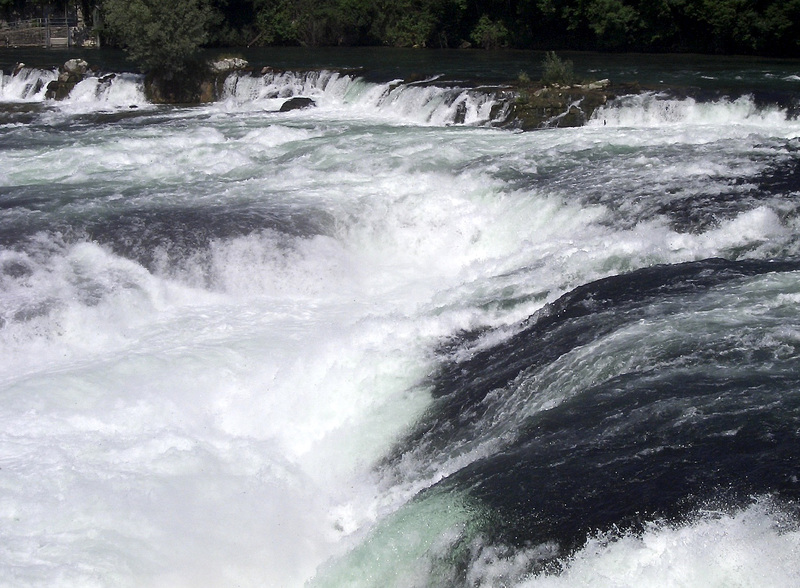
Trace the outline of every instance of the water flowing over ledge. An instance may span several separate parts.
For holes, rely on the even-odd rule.
[[[471,86],[443,80],[439,75],[420,81],[393,80],[382,83],[372,82],[357,73],[328,70],[282,71],[265,68],[261,73],[234,71],[219,77],[212,92],[215,104],[229,111],[260,111],[274,113],[301,107],[314,107],[326,112],[393,121],[400,124],[491,126],[525,130],[558,126],[604,125],[637,127],[682,124],[752,123],[765,118],[794,118],[794,105],[759,103],[750,94],[732,98],[725,96],[701,99],[689,96],[678,97],[667,91],[631,91],[631,87],[611,88],[604,92],[582,87],[546,89],[536,92],[538,98],[528,98],[526,92],[510,86],[494,87]],[[65,111],[82,112],[120,110],[154,106],[145,97],[144,76],[129,73],[109,74],[90,72],[70,89],[63,101],[48,99],[48,85],[58,80],[58,71],[21,66],[9,73],[0,72],[0,102],[41,104]]]
[[[265,586],[354,588],[505,586],[754,587],[794,588],[800,584],[800,512],[800,123],[785,105],[741,94],[708,97],[656,91],[611,99],[582,127],[525,133],[496,129],[489,105],[509,93],[425,74],[413,82],[371,78],[361,70],[294,70],[224,75],[217,100],[197,106],[148,103],[140,76],[91,72],[59,102],[41,93],[61,73],[48,69],[4,73],[0,121],[0,444],[0,583],[17,586]]]
[[[397,80],[381,84],[368,82],[358,75],[331,71],[283,72],[269,70],[262,75],[234,72],[222,78],[216,102],[227,109],[278,112],[289,99],[299,97],[309,98],[320,109],[331,111],[352,110],[356,116],[374,116],[399,122],[439,126],[455,124],[477,125],[488,124],[505,113],[507,99],[500,90],[436,85],[432,82],[405,82]],[[130,74],[90,75],[76,85],[62,102],[46,101],[47,85],[57,79],[57,71],[22,67],[12,74],[0,74],[0,102],[38,102],[66,108],[80,104],[88,107],[92,105],[98,110],[145,106],[144,77]]]

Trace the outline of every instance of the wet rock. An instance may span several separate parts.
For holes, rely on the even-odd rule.
[[[455,124],[464,124],[466,120],[467,110],[466,103],[462,102],[457,105],[455,114],[453,122]]]
[[[62,100],[66,99],[77,84],[83,80],[89,68],[88,63],[81,59],[70,59],[59,68],[59,74],[57,79],[49,83],[45,94],[45,99],[56,100]]]
[[[73,82],[66,82],[60,79],[48,82],[45,98],[49,100],[63,100],[67,98],[76,84]]]
[[[209,62],[209,68],[212,74],[227,74],[236,71],[241,71],[249,68],[249,62],[244,59],[237,57],[229,57]]]
[[[217,94],[217,80],[224,75],[212,75],[206,63],[192,63],[182,71],[157,71],[147,73],[144,80],[144,89],[147,100],[155,104],[197,104],[214,101]]]
[[[575,127],[585,125],[596,109],[606,103],[613,94],[609,91],[610,82],[604,80],[588,84],[571,86],[557,85],[519,88],[504,125],[523,130],[531,130],[539,128],[566,127]]]
[[[69,74],[74,74],[80,76],[85,75],[89,67],[88,63],[81,59],[71,59],[64,63],[63,67],[61,68],[62,72]]]
[[[609,87],[611,84],[610,80],[606,79],[602,79],[604,80],[599,80],[595,82],[592,82],[582,87],[584,87],[589,90],[601,90]]]
[[[287,112],[289,111],[314,107],[316,106],[316,102],[313,99],[305,97],[294,97],[284,102],[280,109],[280,112]]]
[[[237,75],[241,72],[250,70],[250,63],[243,59],[236,57],[230,57],[212,61],[191,63],[185,70],[179,73],[171,72],[149,72],[145,78],[145,93],[149,101],[158,104],[198,104],[216,102],[222,95],[226,78],[230,75]]]

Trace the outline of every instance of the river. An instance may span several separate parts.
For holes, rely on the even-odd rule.
[[[524,587],[555,586],[797,586],[800,582],[800,123],[795,116],[800,61],[569,53],[580,76],[646,84],[654,90],[610,101],[584,127],[518,132],[491,125],[496,95],[482,88],[525,73],[538,78],[541,54],[518,52],[270,49],[243,53],[254,63],[289,69],[252,76],[231,74],[219,102],[189,107],[151,105],[118,53],[0,52],[0,586]],[[102,67],[60,103],[44,99],[44,86],[57,75],[52,61],[79,54]],[[294,95],[313,98],[316,108],[278,112]]]

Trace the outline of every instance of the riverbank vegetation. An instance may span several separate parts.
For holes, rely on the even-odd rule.
[[[594,50],[611,51],[682,52],[800,56],[800,0],[174,0],[168,3],[154,0],[136,0],[128,10],[135,22],[148,16],[134,7],[143,5],[175,14],[203,12],[193,23],[203,29],[198,33],[187,31],[193,43],[217,46],[253,45],[291,45],[314,46],[371,45],[450,48],[460,47]],[[117,0],[13,0],[0,0],[0,16],[10,19],[45,13],[61,14],[79,5],[88,20],[97,19],[108,42],[131,46],[124,29],[139,26],[148,43],[152,38],[147,24],[119,22]],[[171,24],[163,24],[165,31],[175,33]],[[171,16],[164,14],[165,23],[170,23]]]

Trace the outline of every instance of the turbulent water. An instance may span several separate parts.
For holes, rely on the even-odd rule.
[[[289,587],[798,586],[800,579],[800,129],[791,102],[755,93],[688,97],[691,92],[650,92],[611,101],[585,127],[520,133],[493,127],[499,97],[488,90],[430,79],[415,83],[326,70],[229,77],[219,102],[195,108],[148,105],[137,75],[92,76],[59,103],[43,98],[56,70],[25,68],[0,74],[0,584],[7,586],[284,586]],[[293,95],[313,98],[316,108],[278,112]],[[800,82],[789,61],[776,75],[784,86]]]

